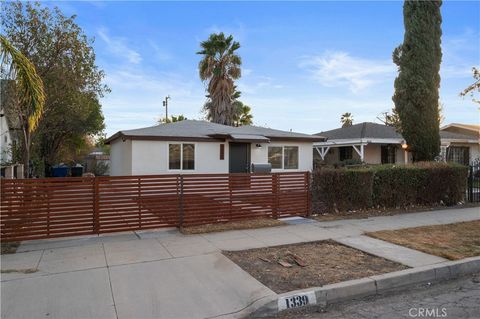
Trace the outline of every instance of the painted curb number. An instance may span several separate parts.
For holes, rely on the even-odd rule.
[[[281,297],[278,300],[278,307],[279,311],[287,309],[289,309],[307,306],[308,305],[312,305],[316,304],[316,296],[314,291],[308,291],[310,292],[301,293],[293,295]]]

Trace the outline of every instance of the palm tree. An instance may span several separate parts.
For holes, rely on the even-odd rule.
[[[235,101],[234,104],[236,111],[236,113],[234,121],[235,126],[250,125],[254,124],[253,123],[253,116],[251,113],[251,107],[247,105],[243,104],[243,102],[239,101]]]
[[[207,96],[208,100],[203,108],[207,111],[207,117],[213,122],[228,125],[234,125],[234,120],[235,110],[233,104],[234,99],[232,98],[235,92],[234,80],[240,78],[241,74],[240,66],[241,62],[241,57],[234,52],[240,48],[240,43],[233,41],[233,36],[225,37],[223,32],[218,34],[211,34],[208,40],[200,43],[202,50],[196,53],[204,56],[199,63],[199,76],[202,81],[209,81],[207,88],[208,95]]]
[[[347,112],[343,114],[342,113],[341,119],[342,127],[346,127],[354,125],[353,124],[353,117],[351,113]]]
[[[31,136],[37,127],[43,113],[45,101],[45,97],[44,88],[42,80],[36,71],[35,67],[21,52],[14,48],[8,40],[4,36],[0,36],[0,66],[2,77],[6,78],[10,78],[14,80],[16,85],[17,99],[18,103],[14,103],[16,108],[16,112],[19,117],[19,121],[22,128],[24,143],[24,150],[23,159],[25,171],[29,176],[30,172],[29,166],[30,158]]]

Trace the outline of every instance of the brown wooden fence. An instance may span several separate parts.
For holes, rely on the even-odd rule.
[[[309,182],[309,172],[295,173],[251,174],[205,174],[173,175],[64,178],[1,180],[1,209],[0,213],[1,241],[14,241],[126,231],[179,226],[188,226],[262,217],[274,217],[305,216],[310,211]]]

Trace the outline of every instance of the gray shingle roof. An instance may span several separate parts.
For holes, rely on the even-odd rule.
[[[396,132],[395,128],[393,127],[375,123],[367,122],[356,124],[351,126],[318,133],[318,135],[325,136],[328,140],[339,139],[356,139],[367,138],[390,139],[403,139],[402,135]],[[440,137],[444,139],[472,139],[472,137],[467,135],[445,131],[440,131]]]
[[[330,140],[333,139],[349,139],[372,138],[396,138],[400,139],[403,137],[398,133],[396,132],[395,128],[388,126],[380,124],[368,122],[362,122],[364,123],[355,124],[348,127],[344,127],[328,131],[318,133],[317,135],[323,136]]]
[[[253,141],[262,137],[266,137],[270,139],[283,139],[320,141],[322,137],[294,132],[290,132],[254,126],[247,126],[233,127],[204,121],[190,120],[185,120],[177,122],[157,125],[149,127],[137,129],[120,131],[107,139],[107,143],[115,139],[121,137],[141,139],[164,139],[173,138],[178,139],[183,138],[204,139],[225,138],[237,135],[241,135],[245,140],[250,134]]]

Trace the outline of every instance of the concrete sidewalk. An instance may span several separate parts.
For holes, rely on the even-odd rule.
[[[354,220],[344,220],[291,225],[280,227],[196,235],[183,235],[174,230],[149,231],[70,239],[34,241],[22,244],[15,255],[1,255],[1,269],[9,271],[1,276],[1,318],[35,318],[40,317],[63,318],[209,318],[223,315],[228,317],[258,301],[276,295],[271,290],[264,286],[220,253],[221,250],[237,250],[328,239],[334,239],[347,242],[349,237],[353,238],[369,231],[451,223],[480,219],[480,208],[464,208]]]

